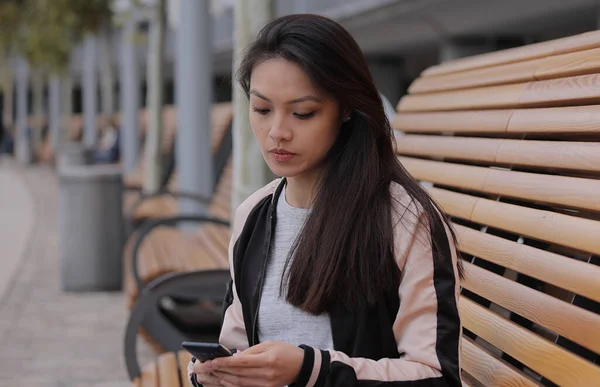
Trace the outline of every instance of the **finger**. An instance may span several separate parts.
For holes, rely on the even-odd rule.
[[[208,373],[212,370],[211,365],[211,361],[207,361],[202,363],[199,361],[197,361],[193,363],[192,368],[195,373],[200,374],[204,373]]]
[[[257,354],[265,352],[267,350],[273,346],[273,342],[267,341],[268,342],[263,342],[248,348],[242,352],[245,354]]]
[[[212,372],[217,376],[221,377],[225,375],[232,375],[237,376],[243,378],[263,378],[271,373],[273,369],[262,367],[246,367],[242,368],[221,368]]]
[[[216,385],[216,386],[220,385],[221,379],[213,374],[197,374],[196,378],[199,383],[206,387],[210,385]]]
[[[270,357],[263,354],[248,354],[244,353],[238,356],[233,356],[220,358],[213,360],[207,369],[214,370],[225,368],[238,368],[261,367],[268,365],[271,361]]]
[[[225,386],[232,387],[263,387],[267,385],[266,379],[262,378],[249,378],[225,373],[217,376],[221,379],[221,383]]]

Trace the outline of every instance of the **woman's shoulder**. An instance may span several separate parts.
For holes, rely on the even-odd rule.
[[[396,182],[392,182],[390,185],[390,193],[392,200],[392,221],[395,228],[400,225],[412,231],[417,228],[418,224],[422,221],[422,217],[424,213],[424,209],[422,205],[408,193],[404,186]]]
[[[244,219],[246,219],[250,213],[263,199],[272,195],[283,179],[277,178],[256,191],[246,198],[237,208],[235,214],[235,221],[239,223]]]

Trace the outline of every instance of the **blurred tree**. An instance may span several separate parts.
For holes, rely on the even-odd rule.
[[[15,49],[24,55],[32,69],[32,87],[34,94],[34,115],[36,119],[36,134],[38,139],[44,115],[44,105],[43,101],[44,85],[47,78],[55,78],[54,87],[60,87],[60,78],[68,74],[72,49],[78,44],[89,34],[95,33],[111,21],[112,13],[109,2],[104,0],[12,0],[20,3],[22,10],[20,17],[20,32],[14,40],[16,44]],[[66,111],[73,110],[67,106]],[[70,105],[70,101],[65,101]]]

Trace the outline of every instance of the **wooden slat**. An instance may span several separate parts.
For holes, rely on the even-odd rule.
[[[398,154],[405,155],[423,156],[478,161],[489,163],[494,163],[498,149],[502,143],[500,139],[470,138],[466,138],[416,135],[396,136],[396,150]]]
[[[506,128],[506,132],[513,133],[569,134],[600,134],[600,128],[598,124],[600,120],[600,106],[596,105],[581,106],[550,108],[518,109],[514,111]]]
[[[155,362],[151,362],[143,367],[141,373],[141,387],[160,387],[158,383],[159,383],[159,378],[157,365]]]
[[[600,211],[600,180],[547,175],[501,170],[491,168],[471,166],[403,157],[399,157],[400,161],[416,179],[423,180],[443,185],[505,196],[549,204],[554,204],[573,208]]]
[[[556,55],[587,50],[600,47],[600,33],[596,31],[586,33],[545,42],[542,42],[495,52],[487,53],[442,63],[431,67],[424,71],[422,75],[438,75],[470,70],[480,68],[500,65]]]
[[[565,78],[477,88],[428,94],[407,95],[403,97],[398,104],[397,109],[400,112],[440,111],[493,109],[539,107],[549,107],[590,104],[600,102],[600,75],[595,74]]]
[[[559,385],[570,386],[581,386],[594,385],[600,378],[600,367],[585,360],[519,326],[501,317],[473,302],[461,296],[459,307],[462,320],[466,328],[498,348],[512,356],[533,370]]]
[[[596,105],[583,106],[544,108],[467,111],[434,112],[420,113],[400,113],[395,116],[393,123],[393,128],[408,133],[439,133],[443,132],[464,133],[509,133],[564,134],[600,134],[600,126],[596,123],[600,122],[600,106]]]
[[[462,367],[472,376],[485,386],[534,387],[541,385],[536,383],[502,361],[493,356],[479,347],[469,338],[463,336],[462,347]]]
[[[491,164],[547,168],[559,170],[571,170],[595,172],[600,172],[600,143],[587,142],[545,141],[474,138],[435,136],[415,135],[397,136],[396,143],[397,153],[403,155],[431,157],[480,162]]]
[[[460,225],[454,224],[459,242],[460,251],[486,260],[580,295],[600,303],[600,267],[557,254],[514,242]]]
[[[175,387],[180,386],[179,371],[177,360],[175,353],[171,352],[167,352],[160,355],[157,360],[157,364],[159,372],[159,385],[162,387]]]
[[[502,307],[530,320],[595,352],[600,353],[600,337],[597,333],[600,326],[600,316],[596,314],[538,291],[525,286],[499,275],[490,272],[468,262],[463,262],[465,269],[465,277],[461,285],[471,291]]]
[[[513,83],[521,83],[536,80],[535,75],[536,71],[543,66],[545,58],[541,58],[523,62],[519,62],[500,66],[488,67],[467,72],[451,73],[446,75],[431,77],[426,76],[417,78],[411,85],[408,91],[411,94],[419,94],[443,91],[472,88]]]
[[[520,100],[525,91],[529,87],[529,83],[518,83],[520,84],[505,85],[471,89],[466,90],[442,92],[432,94],[418,95],[406,95],[398,102],[397,109],[400,112],[441,111],[459,110],[494,109],[517,107],[521,105]]]
[[[572,216],[514,205],[457,193],[432,187],[428,189],[432,195],[447,213],[477,223],[497,228],[536,239],[554,243],[593,254],[600,254],[600,222]]]
[[[498,133],[504,133],[506,129],[513,110],[510,109],[506,110],[470,111],[446,112],[410,113],[402,113],[396,114],[393,123],[394,129],[409,133],[413,132],[418,133],[432,133],[445,132],[468,133],[481,133],[485,132]]]
[[[534,77],[539,80],[582,75],[600,72],[600,48],[592,49],[548,57],[544,59],[540,67],[536,71]]]
[[[600,49],[594,49],[535,59],[497,66],[482,68],[466,72],[454,73],[433,77],[421,77],[414,81],[409,89],[410,94],[418,94],[478,87],[552,79],[592,74],[600,72]]]
[[[565,78],[540,81],[527,83],[528,84],[519,100],[518,107],[542,106],[546,107],[553,106],[578,105],[597,103],[600,102],[600,74],[591,74],[589,75],[577,76]]]
[[[189,383],[186,381],[188,380],[187,369],[188,363],[190,362],[192,355],[190,354],[186,351],[179,351],[177,355],[178,357],[179,367],[181,380],[183,381],[183,385],[184,387],[188,386]]]

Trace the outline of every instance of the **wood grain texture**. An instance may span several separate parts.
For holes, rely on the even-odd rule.
[[[510,133],[565,134],[600,134],[600,106],[596,105],[576,106],[545,108],[461,111],[414,113],[398,113],[393,120],[393,128],[406,133],[442,133],[446,132],[457,133]]]
[[[426,69],[422,75],[438,75],[471,70],[486,67],[495,66],[528,60],[573,52],[577,52],[600,47],[600,32],[595,31],[585,33],[554,40],[527,45],[513,48],[459,59],[439,64]]]
[[[600,335],[596,335],[600,322],[600,316],[596,314],[520,284],[502,276],[490,272],[468,262],[464,262],[465,272],[465,278],[461,285],[469,290],[502,307],[528,319],[595,352],[600,352]]]
[[[509,354],[533,370],[559,385],[570,386],[581,386],[594,385],[600,378],[600,366],[591,363],[544,339],[512,322],[505,319],[462,296],[458,307],[465,327],[496,347]]]
[[[485,386],[525,387],[536,387],[541,385],[533,381],[518,371],[481,348],[470,339],[463,336],[462,347],[462,367],[472,376]]]
[[[414,156],[481,162],[491,165],[513,165],[525,167],[537,167],[547,169],[573,171],[600,172],[600,142],[541,141],[484,138],[416,135],[396,136],[396,151],[399,155]]]
[[[435,136],[416,135],[396,136],[396,152],[401,155],[421,156],[447,158],[461,160],[473,160],[494,163],[498,149],[501,144],[501,140],[494,139]]]
[[[540,203],[560,205],[570,208],[591,210],[600,212],[600,180],[511,171],[482,167],[477,167],[444,162],[424,160],[399,156],[400,161],[416,179],[453,187],[522,199]]]
[[[600,48],[592,49],[547,57],[542,61],[535,71],[534,78],[540,80],[583,75],[600,72]]]
[[[192,357],[192,355],[187,352],[182,350],[177,353],[179,368],[181,380],[183,381],[183,386],[181,387],[186,387],[189,385],[187,371],[187,367]]]
[[[422,95],[406,95],[398,102],[397,109],[400,112],[414,112],[437,111],[497,109],[516,107],[521,105],[522,96],[529,83],[520,83],[518,84],[504,85],[479,88],[455,91],[442,92]]]
[[[159,387],[176,387],[181,385],[180,381],[179,370],[177,361],[176,354],[172,352],[167,352],[160,355],[157,360],[157,364],[159,372]]]
[[[416,79],[409,88],[409,94],[421,94],[444,91],[482,87],[560,78],[598,73],[600,69],[600,48],[546,57],[476,69],[466,72],[451,73],[438,76],[423,76]]]
[[[518,109],[514,111],[505,130],[510,133],[543,133],[558,134],[562,133],[567,134],[600,134],[600,127],[597,122],[600,122],[600,106],[596,105],[580,106],[569,107],[547,108]]]
[[[592,104],[600,102],[600,74],[586,75],[564,78],[532,82],[528,83],[518,101],[516,106],[523,107],[545,106],[543,107]]]
[[[441,92],[426,94],[407,95],[402,98],[396,107],[399,112],[415,112],[495,109],[541,107],[555,107],[571,105],[580,105],[591,104],[600,102],[600,74],[595,74],[586,75],[564,78],[530,82]]]
[[[419,77],[412,83],[408,90],[410,94],[421,94],[444,91],[499,85],[506,84],[527,82],[536,80],[535,75],[536,71],[542,66],[545,59],[541,58],[522,62],[518,62],[499,66],[488,67],[474,70],[467,72],[451,73],[446,75],[431,77]]]
[[[489,110],[485,111],[469,111],[447,112],[409,113],[401,113],[396,115],[393,121],[393,128],[408,133],[437,133],[442,132],[471,133],[501,133],[505,132],[511,115],[514,110]]]
[[[483,225],[487,225],[528,237],[561,245],[594,254],[600,254],[600,222],[588,219],[504,203],[449,191],[437,188],[429,188],[428,190],[445,211],[451,215],[475,222]]]
[[[454,224],[458,239],[460,251],[497,264],[540,280],[583,296],[600,303],[600,267],[575,259],[515,242],[456,224]]]

